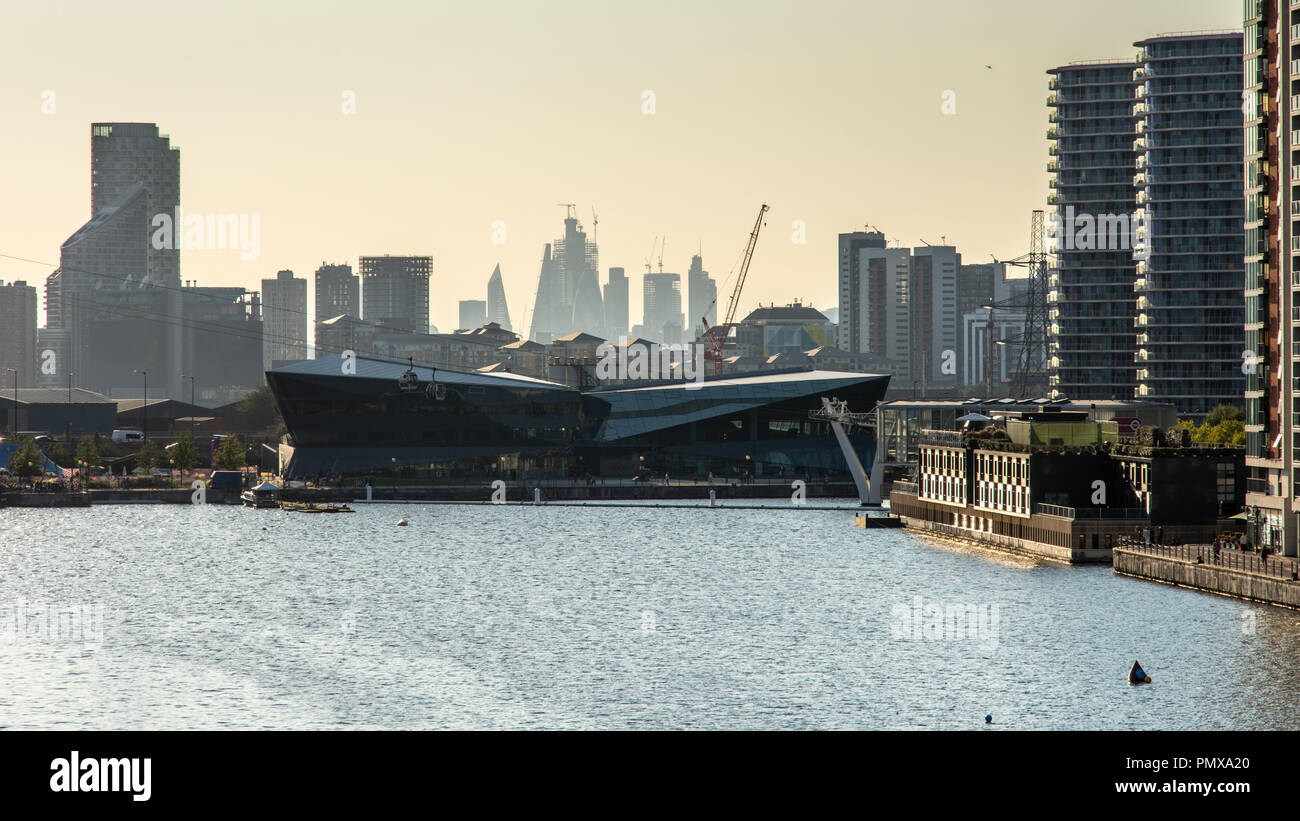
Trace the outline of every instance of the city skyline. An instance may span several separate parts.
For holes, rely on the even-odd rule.
[[[91,76],[64,68],[107,11],[85,4],[14,11],[19,26],[40,30],[57,26],[69,36],[53,44],[19,43],[10,52],[20,78],[0,99],[0,111],[13,128],[0,138],[0,171],[18,196],[0,203],[0,253],[41,263],[0,258],[0,279],[39,282],[52,271],[69,226],[85,222],[86,132],[91,122],[156,122],[182,152],[181,202],[187,213],[248,213],[262,216],[261,254],[250,261],[236,251],[183,251],[181,277],[211,286],[255,286],[281,269],[311,270],[325,258],[355,265],[361,254],[432,255],[431,323],[453,327],[459,300],[478,297],[479,283],[500,263],[511,310],[523,319],[536,287],[538,253],[565,214],[555,202],[579,202],[578,217],[601,245],[601,286],[611,266],[639,274],[655,236],[666,236],[665,270],[684,271],[699,250],[723,293],[758,202],[773,204],[739,312],[798,299],[823,309],[836,305],[836,236],[872,224],[904,246],[943,241],[966,249],[972,262],[1024,253],[1024,216],[1043,205],[1046,187],[1043,97],[1050,65],[1102,56],[1133,59],[1135,40],[1171,29],[1235,28],[1239,11],[1224,3],[1150,3],[1139,9],[1109,2],[1069,14],[1002,1],[968,9],[952,3],[939,18],[930,55],[918,65],[899,37],[868,49],[823,22],[831,17],[882,30],[916,23],[908,11],[826,4],[822,15],[792,16],[770,5],[700,9],[688,25],[677,15],[578,6],[585,40],[571,40],[554,13],[509,4],[503,17],[472,9],[409,11],[410,31],[394,31],[386,19],[355,22],[313,9],[229,16],[253,27],[241,33],[183,9],[167,25],[195,26],[184,47],[161,41],[162,29],[148,23],[122,39],[147,49],[121,48]],[[490,36],[501,54],[550,37],[552,61],[488,60],[476,49]],[[376,32],[392,38],[433,37],[436,47],[409,50],[427,63],[413,63]],[[145,84],[124,81],[155,60],[171,60],[177,68]],[[974,31],[990,43],[988,58],[942,44],[968,41]],[[345,58],[301,49],[346,38]],[[632,283],[629,312],[641,316],[640,289]],[[945,91],[955,92],[955,115],[941,112]],[[882,110],[907,127],[878,128]],[[1067,22],[1067,38],[1040,36]],[[498,221],[504,225],[505,244],[492,244]],[[356,114],[342,113],[350,91]],[[642,112],[652,90],[654,114]]]

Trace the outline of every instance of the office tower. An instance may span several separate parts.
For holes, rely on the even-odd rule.
[[[716,304],[717,294],[716,283],[703,268],[701,254],[693,255],[688,273],[688,300],[689,308],[687,319],[690,340],[698,339],[704,332],[704,321],[711,327],[717,324],[716,313]]]
[[[432,266],[432,256],[385,256],[360,257],[359,265],[362,282],[362,319],[373,324],[413,332],[423,332],[429,323],[429,282]]]
[[[932,246],[914,247],[911,262],[908,308],[911,318],[912,343],[910,349],[913,359],[911,370],[922,388],[955,387],[960,381],[958,353],[959,325],[957,310],[957,272],[961,258],[954,246]]]
[[[839,233],[838,252],[838,274],[839,292],[837,344],[841,349],[855,353],[869,351],[870,347],[864,335],[864,306],[873,300],[869,290],[869,278],[862,272],[860,251],[865,248],[884,249],[886,245],[884,234],[876,231]]]
[[[629,282],[623,267],[610,267],[608,275],[608,281],[604,287],[605,339],[616,341],[629,333]]]
[[[1293,181],[1298,165],[1292,152],[1300,149],[1300,136],[1293,131],[1293,119],[1300,111],[1290,93],[1300,74],[1290,57],[1300,41],[1293,30],[1290,4],[1276,0],[1247,0],[1245,4],[1245,135],[1245,341],[1242,366],[1245,370],[1246,498],[1248,538],[1295,557],[1297,544],[1295,443],[1297,424],[1295,366],[1292,355],[1299,340],[1294,322],[1300,313],[1300,263],[1292,249],[1300,226],[1300,194]]]
[[[1241,32],[1154,37],[1134,43],[1141,49],[1135,76],[1139,82],[1134,110],[1137,121],[1135,182],[1139,220],[1148,235],[1137,263],[1137,399],[1174,403],[1180,416],[1201,417],[1220,403],[1241,404],[1245,380],[1241,370],[1244,341],[1242,82],[1242,36]]]
[[[458,329],[465,330],[477,328],[483,325],[488,321],[487,314],[487,302],[483,300],[461,300],[459,304],[459,320]]]
[[[261,299],[263,315],[263,363],[266,370],[307,358],[307,282],[305,278],[296,278],[291,270],[280,270],[275,279],[262,279]]]
[[[153,123],[97,123],[92,125],[91,155],[92,177],[92,218],[62,244],[59,268],[46,280],[47,326],[64,331],[66,358],[57,367],[77,371],[82,386],[112,394],[139,394],[142,380],[137,371],[155,371],[154,391],[179,399],[182,350],[182,318],[178,244],[174,240],[182,226],[171,225],[170,241],[153,242],[157,220],[174,222],[179,209],[179,153]]]
[[[600,329],[605,317],[598,280],[598,249],[594,241],[589,241],[574,213],[575,206],[569,205],[564,236],[545,246],[539,278],[529,338],[547,344],[558,336],[574,331],[594,332]]]
[[[314,320],[316,333],[319,334],[320,323],[339,315],[360,316],[360,282],[350,265],[322,263],[315,273]]]
[[[681,279],[679,274],[662,272],[656,273],[646,272],[643,281],[643,324],[647,333],[658,336],[658,340],[664,344],[675,344],[682,341],[683,325],[681,294]]]
[[[18,371],[18,387],[33,387],[37,385],[40,361],[37,349],[37,300],[36,289],[23,281],[16,281],[7,285],[0,280],[0,380],[0,385],[13,385],[13,375],[6,372],[10,367]]]
[[[499,263],[497,264],[488,282],[487,305],[486,320],[497,324],[505,330],[512,331],[508,306]]]
[[[1051,395],[1073,399],[1131,399],[1136,386],[1134,321],[1137,313],[1134,295],[1135,263],[1128,227],[1136,209],[1133,99],[1136,87],[1133,62],[1077,62],[1050,69],[1049,122],[1051,189],[1047,204],[1055,209],[1052,219],[1054,265],[1049,270],[1049,314],[1048,367]]]

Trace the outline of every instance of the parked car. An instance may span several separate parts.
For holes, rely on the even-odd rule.
[[[145,439],[143,432],[139,430],[119,429],[115,429],[112,433],[112,440],[115,444],[136,443],[143,443]]]

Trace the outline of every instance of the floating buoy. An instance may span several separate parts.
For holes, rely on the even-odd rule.
[[[992,718],[991,714],[987,715],[986,714],[985,720],[986,724],[991,724],[992,722]]]
[[[1129,673],[1129,684],[1136,684],[1151,683],[1152,679],[1142,668],[1138,661],[1135,661]]]
[[[405,518],[401,518],[397,523],[398,526],[407,526],[408,524],[407,520]]]

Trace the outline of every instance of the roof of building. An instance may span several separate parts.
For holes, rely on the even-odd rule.
[[[585,332],[575,332],[555,338],[551,344],[598,344],[606,341],[604,339]]]
[[[530,340],[521,339],[516,341],[499,347],[499,350],[527,352],[532,353],[539,353],[545,350],[546,346],[540,343]]]
[[[748,323],[760,321],[792,321],[825,323],[829,321],[824,314],[812,307],[796,303],[785,306],[773,306],[759,307],[744,318],[741,322]]]
[[[443,383],[487,386],[518,385],[522,383],[526,386],[544,389],[570,390],[574,388],[557,383],[509,372],[484,373],[459,371],[438,367],[436,371],[436,381]],[[369,379],[390,379],[396,382],[408,369],[413,370],[423,384],[435,380],[435,369],[424,365],[416,364],[413,368],[406,363],[358,356],[353,360],[356,371],[345,375]],[[342,356],[338,354],[312,360],[307,360],[275,369],[269,373],[278,374],[294,374],[335,377],[344,375]]]
[[[42,404],[106,404],[115,404],[117,401],[99,393],[81,388],[72,388],[70,393],[67,388],[18,388],[17,395],[19,404],[27,405]],[[13,401],[14,393],[13,389],[5,390],[0,385],[0,404]]]

